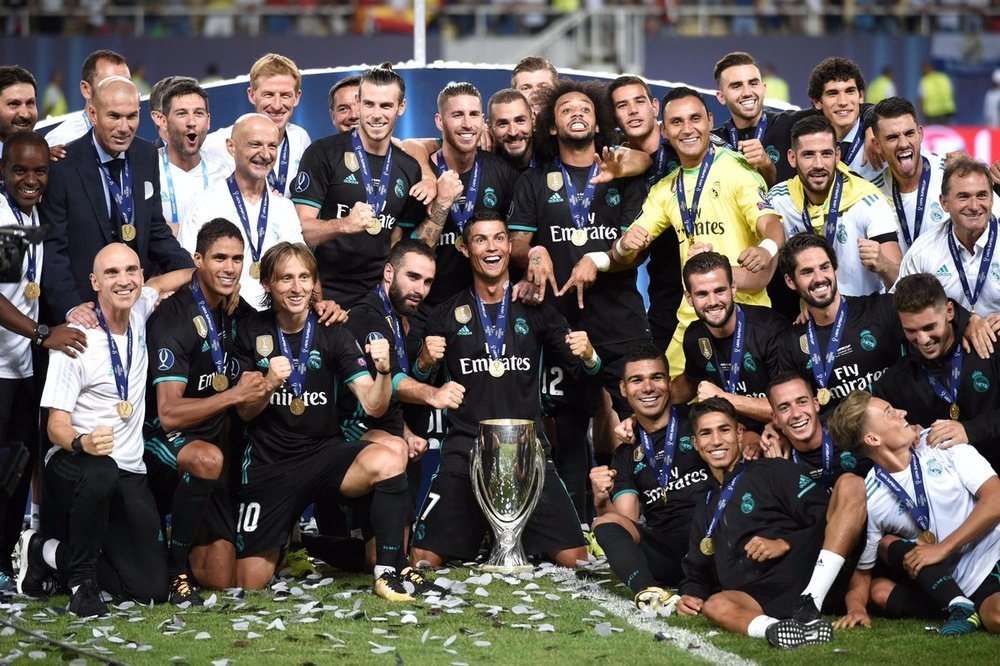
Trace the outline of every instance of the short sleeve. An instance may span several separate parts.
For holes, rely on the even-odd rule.
[[[327,360],[334,362],[339,376],[345,385],[363,376],[371,378],[364,352],[349,330],[343,325],[336,325],[328,329],[331,343],[330,352],[332,358]]]
[[[741,218],[745,220],[753,235],[757,235],[756,222],[765,215],[778,215],[767,199],[767,187],[765,182],[758,172],[747,164],[741,163],[739,167],[734,170],[734,181],[733,185],[736,203],[741,214]]]
[[[83,360],[81,356],[73,358],[59,351],[50,349],[49,364],[40,404],[43,407],[56,409],[72,413],[76,405],[77,400],[83,389]]]
[[[637,445],[626,445],[618,446],[614,452],[611,467],[615,472],[615,477],[611,497],[612,502],[621,495],[630,493],[638,495],[638,489],[635,478],[633,474],[633,466],[630,462]]]
[[[514,185],[510,212],[508,220],[508,226],[513,231],[535,233],[538,227],[536,203],[536,196],[531,172],[527,171],[518,178]]]
[[[895,213],[888,201],[882,194],[873,194],[864,199],[858,205],[867,206],[866,216],[867,222],[864,237],[870,239],[876,238],[880,236],[896,235],[898,231],[898,225]]]
[[[149,367],[149,375],[152,386],[164,382],[176,382],[187,383],[190,369],[189,345],[183,340],[185,329],[181,329],[158,316],[153,319],[147,329],[150,362]]]
[[[315,143],[308,146],[305,150],[299,163],[298,174],[293,182],[291,189],[291,201],[296,204],[302,204],[321,209],[326,193],[326,184],[332,181],[333,174],[327,159],[326,152],[322,143]]]
[[[674,179],[668,177],[661,180],[653,186],[642,205],[638,216],[633,223],[644,229],[650,236],[652,241],[673,225],[668,213],[667,208],[673,195],[671,189]],[[682,173],[679,169],[674,177],[678,178],[682,177]]]

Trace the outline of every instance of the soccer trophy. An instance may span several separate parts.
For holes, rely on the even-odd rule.
[[[494,533],[494,545],[488,561],[482,568],[488,571],[510,573],[531,570],[521,543],[521,534],[540,497],[545,477],[545,461],[542,444],[535,438],[534,421],[519,419],[493,419],[480,421],[480,433],[473,450],[470,466],[474,494]]]

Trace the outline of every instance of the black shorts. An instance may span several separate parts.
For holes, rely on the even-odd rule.
[[[154,428],[146,433],[144,458],[150,487],[155,499],[158,512],[163,520],[171,513],[173,497],[178,485],[178,472],[177,455],[186,444],[193,440],[181,432],[166,433],[160,428]],[[196,545],[221,538],[234,543],[236,536],[236,511],[238,483],[230,472],[229,460],[239,460],[239,455],[233,456],[225,452],[225,448],[220,446],[224,453],[226,464],[213,489],[212,496],[206,505]]]
[[[668,532],[662,531],[652,531],[645,526],[637,524],[637,528],[641,536],[639,545],[653,577],[659,584],[670,587],[676,587],[683,577],[681,563],[688,550],[690,535],[690,529],[676,529]]]
[[[888,576],[899,585],[905,587],[908,600],[907,616],[920,618],[936,618],[942,616],[942,610],[937,602],[931,597],[921,590],[905,570],[902,563],[903,556],[909,549],[903,550],[889,546],[889,561],[884,563]],[[978,611],[986,599],[995,594],[1000,593],[1000,560],[994,564],[992,570],[971,594],[963,590],[973,602]],[[908,544],[913,542],[899,541],[897,543]]]
[[[240,489],[237,519],[236,549],[238,558],[254,556],[284,545],[294,524],[307,506],[317,499],[348,505],[356,503],[357,499],[344,497],[340,492],[340,486],[346,473],[358,455],[370,443],[363,440],[348,442],[340,438],[326,439],[312,451],[292,459],[255,468],[250,476],[253,480]]]
[[[414,531],[413,546],[435,553],[445,560],[471,561],[475,558],[490,527],[476,500],[469,475],[439,470],[433,478],[428,496],[420,510]],[[578,517],[570,499],[552,463],[548,461],[541,497],[522,534],[522,544],[527,554],[552,553],[585,545]]]

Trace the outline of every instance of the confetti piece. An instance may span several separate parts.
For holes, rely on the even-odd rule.
[[[408,614],[403,616],[400,620],[402,624],[417,624],[418,620],[416,616],[411,614]]]
[[[542,624],[537,627],[539,632],[555,632],[555,628],[554,625],[545,623],[547,624]]]
[[[280,618],[277,618],[268,625],[267,625],[266,629],[269,630],[275,629],[281,631],[285,631],[286,629],[284,624]]]
[[[197,633],[194,638],[196,640],[207,640],[211,639],[210,633],[202,631]]]
[[[489,647],[493,644],[489,641],[482,640],[478,640],[474,642],[474,646],[482,648],[487,647]]]
[[[595,626],[595,630],[598,635],[604,637],[608,637],[612,635],[612,630],[611,623],[607,622],[603,622],[605,623],[600,623]]]
[[[443,647],[447,647],[454,643],[457,638],[457,635],[452,635],[444,641],[443,646]]]
[[[249,639],[254,639],[262,637],[262,635],[254,632],[248,632],[246,636],[248,640]]]

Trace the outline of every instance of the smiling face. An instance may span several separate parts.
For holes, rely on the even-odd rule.
[[[193,257],[199,282],[206,295],[225,298],[233,294],[240,277],[244,261],[244,244],[242,238],[222,237],[213,242],[203,255],[196,252]]]
[[[0,93],[0,142],[16,131],[29,131],[33,129],[38,117],[36,102],[36,95],[34,87],[27,83],[16,83],[5,88]]]
[[[579,92],[570,92],[561,96],[555,101],[554,110],[554,127],[549,131],[558,137],[559,142],[573,148],[584,148],[592,144],[597,131],[596,114],[593,103],[587,95]]]
[[[970,172],[965,175],[951,174],[948,194],[941,193],[940,202],[942,207],[949,215],[957,230],[967,236],[977,238],[985,231],[989,223],[993,201],[992,187],[984,175],[977,172]]]
[[[198,155],[207,135],[210,125],[210,118],[205,100],[199,95],[193,93],[172,98],[169,102],[169,110],[164,108],[164,121],[167,134],[168,150],[172,153],[190,158]]]
[[[256,114],[239,120],[234,126],[231,138],[227,140],[227,148],[234,158],[236,174],[248,181],[265,181],[275,162],[280,141],[277,127],[267,118]]]
[[[128,149],[135,136],[140,119],[139,95],[134,85],[130,81],[114,78],[99,84],[87,111],[94,128],[94,135],[97,141],[105,151],[114,156]]]
[[[525,102],[518,100],[510,103],[496,103],[490,109],[489,125],[494,137],[496,150],[500,154],[505,155],[509,161],[520,161],[532,147],[533,118],[531,110]]]
[[[347,132],[359,126],[359,86],[345,86],[335,92],[333,105],[330,111],[331,121],[338,132]]]
[[[701,100],[690,96],[685,96],[668,102],[664,108],[663,114],[664,132],[686,168],[699,165],[709,146],[709,134],[712,124],[712,117]]]
[[[804,188],[815,203],[825,200],[833,181],[837,163],[840,158],[840,151],[833,135],[827,131],[799,136],[794,142],[794,147],[788,150],[788,162],[795,168]]]
[[[694,430],[693,443],[700,456],[712,470],[720,474],[732,470],[741,458],[742,436],[742,427],[727,415],[721,412],[712,411],[701,415],[692,426]]]
[[[829,81],[823,86],[823,90],[819,100],[812,101],[814,108],[822,112],[835,128],[838,137],[843,138],[853,127],[858,120],[864,99],[864,95],[853,78],[846,81]]]
[[[402,97],[402,91],[397,84],[378,85],[368,82],[362,82],[360,89],[360,131],[372,142],[382,142],[388,140],[391,136],[396,122],[404,113],[406,104]]]
[[[717,269],[701,274],[692,273],[689,277],[690,291],[685,293],[685,297],[694,310],[698,318],[711,328],[722,328],[729,322],[734,312],[736,288],[729,280],[723,269]]]
[[[49,169],[49,151],[44,145],[21,141],[14,144],[0,159],[4,186],[23,213],[30,214],[33,207],[38,204],[47,185]]]
[[[488,282],[494,282],[506,276],[510,251],[510,240],[504,222],[496,220],[469,221],[467,228],[468,241],[461,249],[462,253],[468,258],[474,275]]]
[[[877,121],[874,134],[878,152],[887,162],[894,176],[898,179],[909,179],[915,177],[921,164],[920,149],[922,144],[923,132],[913,116],[908,114],[895,118],[882,118]]]
[[[393,268],[392,264],[387,264],[385,269],[384,278],[390,284],[387,293],[394,311],[399,314],[410,316],[416,313],[419,307],[429,292],[434,280],[436,266],[434,261],[417,253],[411,252],[403,256],[398,270]]]
[[[763,81],[758,66],[748,64],[732,66],[722,71],[719,76],[719,91],[715,94],[719,102],[726,105],[733,117],[754,124],[762,113],[764,100],[766,96],[766,85]]]
[[[669,397],[670,382],[669,375],[662,360],[645,359],[626,363],[623,370],[623,377],[619,385],[621,393],[635,414],[649,421],[657,421],[670,406]]]
[[[772,408],[774,421],[780,430],[796,449],[807,451],[820,426],[819,415],[819,404],[806,382],[799,377],[786,382],[772,386],[768,393],[768,400]]]
[[[619,127],[626,137],[638,142],[647,138],[650,134],[659,132],[657,118],[659,111],[659,101],[650,98],[644,86],[637,84],[629,84],[616,89],[610,94],[615,117]]]
[[[289,254],[274,270],[273,279],[267,282],[262,282],[263,289],[270,295],[272,309],[277,312],[281,312],[296,316],[303,315],[310,306],[310,299],[317,282],[316,276],[299,257]]]
[[[830,259],[822,248],[808,248],[798,253],[795,257],[796,266],[793,276],[785,275],[786,285],[795,290],[804,301],[809,305],[816,308],[823,308],[833,303],[837,294],[837,283],[836,272]]]
[[[302,91],[297,88],[295,77],[287,74],[279,74],[260,78],[255,86],[248,88],[248,99],[258,113],[268,116],[282,133],[290,121],[294,109],[299,103]]]
[[[869,402],[865,414],[863,433],[863,440],[866,445],[879,447],[889,451],[898,451],[913,446],[919,434],[919,426],[909,424],[906,418],[907,414],[905,410],[897,409],[881,398],[873,397]]]
[[[484,122],[481,99],[473,95],[456,95],[445,100],[441,111],[435,115],[435,124],[442,133],[442,140],[458,153],[464,154],[477,152],[479,140],[484,127]]]
[[[918,312],[910,313],[902,312],[898,313],[904,334],[908,340],[924,359],[931,360],[939,358],[951,348],[955,340],[953,328],[951,324],[954,318],[954,304],[949,300],[946,304],[939,306],[930,306]]]
[[[115,312],[128,311],[139,298],[144,281],[143,274],[138,257],[132,249],[122,243],[113,243],[102,248],[95,257],[93,271],[90,276],[92,288],[97,294],[98,301],[103,311],[110,316]]]

